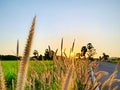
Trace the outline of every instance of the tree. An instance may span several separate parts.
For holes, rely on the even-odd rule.
[[[49,59],[52,60],[53,60],[54,52],[55,51],[51,50],[49,52]]]
[[[92,44],[93,43],[88,43],[87,46],[88,52],[87,50],[88,58],[88,59],[93,60],[93,57],[96,53],[96,48],[95,50]]]
[[[102,59],[104,60],[108,60],[109,57],[110,56],[104,53],[103,54]]]
[[[51,50],[50,45],[48,45],[48,49],[49,55],[49,60],[53,60],[54,52],[55,51]]]
[[[81,55],[80,59],[81,57],[84,58],[86,57],[86,52],[88,56],[88,59],[93,60],[93,56],[96,52],[96,51],[93,46],[92,43],[88,43],[87,46],[82,46],[81,51],[80,57]]]
[[[43,59],[43,55],[42,57],[41,53],[38,59],[38,60],[42,60]]]
[[[50,59],[49,55],[49,51],[50,50],[46,49],[44,55],[44,60],[49,60]]]
[[[103,57],[99,56],[99,60],[102,60],[102,58]]]
[[[85,47],[84,45],[81,49],[81,56],[84,56],[84,58],[87,51],[86,45]]]
[[[93,48],[94,48],[92,44],[93,43],[88,43],[87,46],[88,50],[92,49]]]
[[[34,56],[34,58],[38,59],[38,55],[39,55],[37,50],[34,50],[33,54]]]

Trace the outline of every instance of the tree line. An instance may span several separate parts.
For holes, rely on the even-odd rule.
[[[39,56],[39,52],[36,50],[33,51],[33,55],[35,55],[31,57],[32,60],[36,60],[34,59],[39,60],[53,60],[54,52],[54,51],[49,49],[45,49],[44,55],[40,54]]]
[[[0,55],[0,60],[15,60],[20,59],[16,56],[12,55]]]
[[[91,60],[93,60],[93,57],[96,52],[96,48],[95,50],[92,44],[93,43],[88,43],[87,46],[82,46],[81,51],[80,49],[80,53],[76,53],[75,57],[78,59],[83,59],[87,58]],[[41,53],[39,56],[39,52],[36,50],[34,50],[33,55],[35,56],[31,57],[31,59],[35,60],[33,59],[42,60],[53,60],[54,52],[54,51],[50,49],[50,47],[49,45],[47,50],[46,48],[44,55],[42,57]],[[86,56],[86,54],[87,54],[87,55]]]
[[[75,59],[83,59],[87,58],[91,60],[93,60],[93,57],[95,53],[96,55],[96,50],[93,46],[92,43],[88,43],[86,46],[82,46],[80,50],[80,53],[76,53],[75,57],[77,58]],[[45,49],[44,55],[40,54],[39,54],[38,50],[34,50],[33,52],[33,56],[29,59],[34,60],[53,60],[53,57],[55,52],[52,50],[51,49],[49,45],[47,49]],[[23,57],[16,55],[18,56],[12,55],[0,55],[0,60],[19,60]],[[99,56],[99,60],[102,60],[100,61],[104,60],[108,60],[109,59],[109,55],[108,55],[104,53],[103,54],[102,56]]]

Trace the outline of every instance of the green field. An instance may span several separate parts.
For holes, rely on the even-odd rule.
[[[18,62],[16,61],[2,61],[2,67],[5,79],[6,84],[8,88],[12,88],[12,81],[14,80],[16,83],[18,69]]]
[[[13,90],[15,88],[17,77],[18,72],[19,68],[20,61],[3,61],[1,62],[2,66],[2,69],[4,74],[6,85],[9,89],[9,90]],[[30,61],[28,71],[28,77],[31,77],[31,75],[37,73],[35,72],[39,73],[42,73],[47,71],[51,69],[53,65],[53,62],[51,61]]]
[[[120,60],[116,59],[114,60],[110,60],[111,63],[116,63],[120,62]]]

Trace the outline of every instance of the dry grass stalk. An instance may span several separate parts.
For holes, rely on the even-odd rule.
[[[70,90],[70,85],[72,76],[73,68],[72,66],[71,66],[68,71],[66,75],[65,80],[63,83],[62,88],[62,90]]]
[[[89,66],[90,68],[90,62],[89,64],[88,60],[84,60],[76,59],[74,65],[74,73],[73,78],[74,82],[73,80],[74,84],[74,89],[76,90],[80,90],[78,89],[83,90],[89,90],[90,86],[92,89],[91,85],[92,86],[91,84],[93,83],[89,81],[91,81],[90,78],[90,71]]]
[[[12,80],[12,89],[15,90],[15,83],[13,79]]]
[[[104,89],[108,84],[108,90],[111,90],[111,87],[114,82],[115,82],[117,73],[119,71],[115,70],[106,81],[103,82],[101,86],[101,90],[105,90]]]
[[[49,44],[48,47],[49,55],[51,58],[51,49]]]
[[[0,63],[0,90],[6,90],[5,79],[4,78],[4,74],[2,70],[1,60]]]
[[[72,46],[71,52],[73,52],[74,51],[75,39],[74,40]]]
[[[29,60],[29,57],[31,49],[33,39],[35,27],[36,17],[36,15],[33,20],[33,21],[29,34],[27,42],[25,49],[23,58],[20,63],[20,66],[18,74],[17,82],[17,86],[16,90],[24,90],[26,80],[27,76],[27,72]]]
[[[111,90],[118,90],[118,86],[116,86]]]
[[[66,59],[67,57],[67,55],[65,51],[67,50],[65,48],[63,53],[65,57]]]
[[[57,48],[54,55],[57,55],[58,50]]]
[[[90,90],[96,90],[99,85],[100,87],[100,83],[94,82],[96,83],[93,83],[89,89]]]
[[[61,44],[61,58],[63,55],[63,39],[62,37]]]
[[[96,78],[97,82],[98,81],[104,76],[110,74],[108,72],[104,71],[97,71],[99,72],[95,72]]]
[[[119,64],[117,64],[113,73],[110,75],[108,79],[103,82],[100,86],[101,86],[101,90],[105,90],[103,89],[108,88],[108,90],[114,90],[112,88],[112,84],[116,82],[120,82],[120,79],[116,79],[117,74],[118,70]],[[97,82],[98,81],[101,79],[102,79],[103,76],[108,75],[108,72],[104,71],[97,71],[98,65],[94,63],[97,63],[95,62],[92,63],[95,73]],[[115,89],[117,88],[119,87],[115,87]]]
[[[18,59],[19,56],[19,40],[17,40],[17,48],[16,53]]]

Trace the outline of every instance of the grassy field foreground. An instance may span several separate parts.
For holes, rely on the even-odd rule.
[[[27,78],[25,88],[25,90],[86,90],[93,90],[100,84],[96,82],[96,83],[93,84],[91,80],[90,72],[90,68],[91,64],[89,61],[90,60],[76,60],[72,58],[63,58],[65,59],[60,58],[56,58],[52,61],[30,61],[29,64]],[[9,90],[15,90],[17,81],[18,67],[20,63],[20,61],[2,61],[2,67],[5,79],[6,87]]]
[[[107,72],[103,71],[96,72],[96,70],[98,66],[96,63],[97,62],[89,62],[89,60],[83,60],[68,59],[66,58],[62,60],[58,58],[52,61],[40,61],[34,60],[36,61],[30,61],[29,63],[27,79],[25,87],[25,90],[94,90],[99,86],[100,86],[100,90],[104,90],[105,86],[109,88],[109,90],[117,90],[116,87],[112,88],[112,83],[116,82],[117,81],[115,80],[120,81],[116,79],[116,69],[110,77],[106,81],[102,83],[98,82],[103,76],[108,74]],[[20,61],[2,61],[1,64],[5,79],[6,86],[8,89],[6,90],[15,90],[17,81],[18,68],[20,63]],[[91,73],[90,69],[91,65],[94,69],[94,71],[96,78],[97,81],[93,82],[92,83],[91,76],[90,72]],[[72,60],[72,62],[70,61]]]
[[[3,61],[1,62],[5,78],[6,85],[9,89],[10,90],[14,90],[16,86],[15,87],[17,78],[18,70],[18,69],[20,61]],[[52,68],[53,64],[53,61],[30,61],[29,67],[28,70],[28,77],[29,75],[28,79],[29,78],[33,76],[35,76],[36,72],[40,74],[41,74],[48,71]]]

